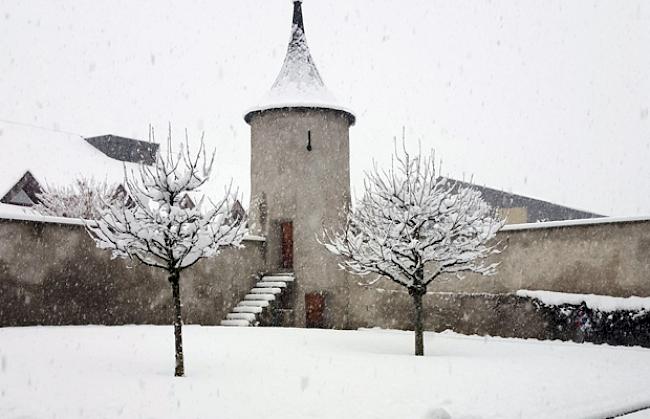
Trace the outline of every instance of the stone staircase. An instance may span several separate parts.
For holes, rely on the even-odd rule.
[[[274,313],[276,311],[286,309],[286,304],[283,300],[282,296],[288,296],[292,287],[294,279],[294,273],[275,273],[264,275],[249,292],[232,310],[226,317],[226,319],[221,321],[221,326],[237,326],[242,327],[272,325],[276,324]]]

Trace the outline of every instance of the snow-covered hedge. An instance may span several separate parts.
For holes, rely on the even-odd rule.
[[[584,302],[588,308],[602,312],[627,311],[650,311],[650,297],[615,297],[603,295],[567,293],[547,291],[519,290],[515,293],[521,297],[528,297],[537,299],[547,305],[554,306],[558,306],[566,304],[571,305],[579,305]]]
[[[547,323],[547,339],[553,339],[570,340],[631,346],[636,345],[650,347],[650,298],[644,297],[617,297],[589,294],[579,294],[542,291],[520,290],[515,294],[522,298],[530,299]]]

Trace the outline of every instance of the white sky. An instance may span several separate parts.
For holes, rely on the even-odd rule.
[[[405,125],[409,147],[435,148],[443,163],[444,174],[459,178],[473,175],[477,183],[607,215],[650,215],[650,3],[643,1],[473,1],[308,0],[303,3],[307,40],[326,85],[356,113],[357,125],[351,129],[351,166],[353,187],[358,186],[372,160],[388,161],[394,139]],[[217,182],[233,177],[247,197],[249,186],[249,129],[241,117],[272,84],[281,66],[289,35],[292,5],[289,0],[185,1],[30,1],[0,1],[0,120],[18,121],[92,136],[110,133],[145,139],[149,122],[156,126],[161,141],[169,120],[179,132],[186,127],[195,138],[204,130],[208,144],[218,149]]]

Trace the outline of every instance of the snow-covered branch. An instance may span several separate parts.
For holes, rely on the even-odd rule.
[[[170,129],[167,152],[157,154],[154,166],[141,164],[138,171],[125,172],[125,183],[130,202],[118,201],[110,203],[100,212],[97,222],[87,224],[88,230],[100,248],[112,250],[113,257],[127,257],[151,266],[162,268],[172,272],[178,272],[193,265],[202,258],[216,255],[222,247],[239,247],[246,231],[245,220],[233,218],[231,212],[237,194],[230,186],[226,187],[223,197],[216,202],[200,197],[195,206],[186,205],[184,199],[188,194],[196,199],[200,187],[208,180],[215,155],[207,156],[203,140],[197,153],[193,155],[189,150],[187,138],[176,154],[172,150]]]
[[[494,274],[496,264],[485,264],[484,258],[497,251],[495,245],[490,243],[504,223],[490,206],[483,200],[479,191],[453,182],[437,175],[433,154],[411,156],[405,149],[400,152],[396,152],[391,167],[382,170],[376,166],[367,174],[363,196],[354,209],[348,213],[345,229],[335,232],[325,231],[324,245],[333,253],[342,256],[341,267],[353,273],[361,275],[376,273],[384,276],[414,292],[423,292],[430,283],[444,273],[474,272],[487,275]]]
[[[44,215],[72,218],[78,218],[90,220],[99,218],[99,212],[105,203],[109,203],[119,199],[124,199],[120,195],[120,188],[113,185],[109,185],[106,181],[102,182],[98,182],[91,178],[80,178],[75,180],[72,185],[46,185],[43,191],[37,194],[38,203],[32,208],[37,212]]]

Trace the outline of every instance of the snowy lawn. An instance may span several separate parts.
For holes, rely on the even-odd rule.
[[[184,327],[187,378],[173,378],[173,327],[131,326],[114,327],[86,326],[82,327],[33,327],[0,329],[0,418],[283,418],[400,418],[438,418],[443,409],[453,418],[568,418],[599,417],[650,403],[650,350],[555,342],[462,336],[455,334],[425,334],[427,356],[419,358],[410,355],[413,348],[413,332],[369,330],[351,331],[264,328]],[[644,412],[633,417],[648,417]]]

